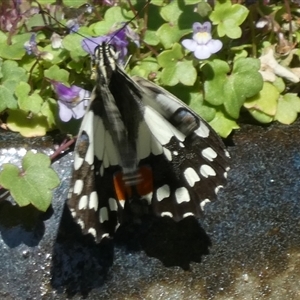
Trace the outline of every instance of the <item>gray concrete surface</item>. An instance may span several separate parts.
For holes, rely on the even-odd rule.
[[[145,219],[145,223],[138,227],[129,227],[118,232],[114,246],[110,241],[96,247],[89,239],[82,237],[66,211],[61,219],[71,168],[71,153],[53,164],[63,181],[61,186],[56,190],[52,209],[45,214],[39,214],[31,208],[17,208],[4,199],[0,203],[0,299],[64,299],[68,296],[78,299],[84,297],[88,299],[235,299],[241,300],[264,299],[280,300],[300,298],[300,207],[299,202],[300,180],[300,121],[290,126],[276,124],[266,127],[242,124],[242,129],[234,134],[232,145],[228,147],[232,157],[232,163],[227,186],[219,195],[218,201],[206,206],[205,217],[198,223],[193,219],[177,224],[165,219]],[[7,160],[18,161],[24,153],[24,148],[41,148],[39,139],[33,139],[31,143],[0,131],[0,165]],[[47,142],[42,147],[46,149]]]

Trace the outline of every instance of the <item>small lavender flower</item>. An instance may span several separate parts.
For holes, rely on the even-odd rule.
[[[80,26],[77,19],[71,19],[66,22],[66,26],[67,26],[70,32],[71,33],[75,33],[79,30]]]
[[[44,51],[40,51],[37,46],[36,38],[36,34],[32,34],[29,41],[27,41],[24,43],[24,47],[28,55],[33,55],[41,59],[45,60],[49,60],[49,61],[53,59],[53,54],[49,52]]]
[[[51,81],[52,84],[58,97],[59,113],[60,119],[64,122],[68,122],[72,117],[76,119],[82,118],[84,114],[90,98],[91,93],[77,86],[73,85],[70,88],[61,83],[56,81]]]
[[[211,32],[211,24],[210,22],[206,22],[202,24],[196,21],[193,25],[193,39],[186,39],[182,41],[182,44],[185,48],[194,53],[194,56],[198,59],[207,59],[213,54],[219,51],[222,47],[222,43],[220,40],[216,40],[212,39]]]
[[[24,47],[28,55],[32,55],[33,54],[37,56],[39,52],[38,48],[37,47],[36,38],[36,34],[32,34],[29,41],[27,41],[24,43]]]
[[[126,35],[125,28],[106,35],[94,38],[88,38],[83,40],[82,42],[82,46],[84,50],[88,53],[92,55],[94,54],[94,50],[97,45],[101,45],[103,43],[108,43],[114,46],[114,47],[119,54],[119,55],[118,59],[119,63],[124,63],[124,60],[128,52],[128,42],[126,39]]]
[[[140,48],[140,37],[137,33],[137,32],[133,30],[130,26],[126,25],[125,29],[125,33],[127,37],[135,43],[138,48]]]

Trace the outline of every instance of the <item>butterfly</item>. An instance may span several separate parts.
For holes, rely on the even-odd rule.
[[[74,151],[74,169],[67,203],[72,215],[80,226],[84,234],[91,234],[98,244],[104,238],[112,237],[120,225],[130,218],[138,218],[147,213],[162,217],[169,217],[176,221],[192,216],[197,217],[201,216],[206,204],[216,199],[216,193],[225,185],[229,166],[229,155],[222,141],[212,128],[188,106],[166,90],[141,77],[129,77],[118,63],[118,54],[109,43],[103,43],[95,48],[92,69],[95,85],[90,102],[81,125]]]

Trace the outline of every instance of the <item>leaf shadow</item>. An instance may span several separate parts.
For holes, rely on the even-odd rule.
[[[37,246],[43,237],[45,232],[45,227],[44,220],[49,219],[53,213],[52,207],[48,208],[47,212],[42,212],[36,209],[34,206],[30,205],[24,207],[20,207],[11,203],[11,202],[7,200],[0,201],[0,232],[4,243],[11,248],[14,248],[18,246],[22,243],[30,247]]]

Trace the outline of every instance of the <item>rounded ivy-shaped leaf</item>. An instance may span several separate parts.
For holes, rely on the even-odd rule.
[[[8,189],[16,202],[21,206],[25,206],[31,204],[41,211],[46,211],[51,204],[52,196],[52,189],[58,186],[59,182],[59,179],[57,175],[50,167],[51,162],[48,156],[40,153],[35,154],[29,151],[24,157],[22,163],[22,170],[11,164],[4,164],[2,172],[0,174],[0,183],[4,188]]]
[[[158,61],[159,65],[163,68],[161,75],[161,81],[163,85],[174,86],[180,82],[185,85],[192,86],[195,82],[197,75],[196,69],[194,67],[192,61],[185,60],[182,47],[176,43],[171,50],[167,50],[162,52],[158,57]]]

